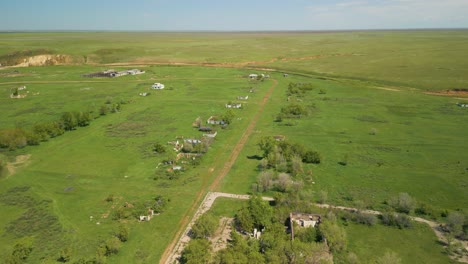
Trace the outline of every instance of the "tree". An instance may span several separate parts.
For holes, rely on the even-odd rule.
[[[288,191],[290,187],[292,182],[289,174],[285,173],[280,173],[278,176],[277,186],[278,190],[282,192],[286,192]]]
[[[217,219],[213,216],[210,214],[203,214],[194,224],[192,227],[191,234],[192,238],[208,238],[212,236],[216,230],[218,223]]]
[[[83,112],[82,111],[74,113],[76,116],[78,126],[82,127],[87,126],[89,125],[91,120],[90,113],[88,112]]]
[[[62,115],[61,119],[63,126],[65,130],[72,130],[76,128],[78,124],[78,119],[77,121],[76,115],[70,112],[64,112]]]
[[[235,114],[233,110],[232,109],[228,109],[221,117],[221,121],[222,120],[227,124],[231,124],[235,116]]]
[[[192,239],[188,244],[182,252],[180,259],[181,264],[204,264],[209,262],[210,258],[210,243],[208,240],[204,239]]]
[[[269,155],[273,150],[276,145],[276,141],[271,137],[262,137],[257,145],[259,146],[260,150],[264,151],[263,152],[263,157],[265,158],[269,156]]]
[[[290,169],[292,176],[295,176],[304,172],[303,170],[302,161],[301,157],[297,155],[294,155],[291,160],[291,169]]]
[[[455,236],[461,236],[463,233],[463,226],[465,222],[465,217],[462,213],[458,212],[450,212],[447,218],[447,225],[450,232]]]
[[[325,222],[321,223],[319,227],[320,231],[324,238],[326,238],[331,251],[334,252],[340,252],[346,249],[346,234],[345,230],[336,223],[332,221],[323,221]]]
[[[268,170],[266,171],[262,171],[259,175],[257,181],[260,187],[262,192],[268,191],[272,186],[273,174],[273,172]]]

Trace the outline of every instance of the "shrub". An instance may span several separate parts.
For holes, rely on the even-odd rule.
[[[389,205],[394,208],[397,212],[401,213],[405,213],[407,214],[411,212],[414,208],[415,206],[415,202],[413,198],[407,193],[401,193],[396,197],[391,198],[388,202]]]
[[[302,161],[306,163],[310,163],[319,164],[321,162],[321,158],[319,153],[315,151],[310,150],[305,152],[303,158],[302,156]]]

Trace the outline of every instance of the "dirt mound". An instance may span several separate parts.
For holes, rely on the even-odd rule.
[[[48,54],[44,54],[42,55],[38,55],[25,58],[21,63],[15,65],[15,67],[20,67],[39,66],[52,65],[63,64],[67,64],[72,62],[72,58],[70,56],[57,54],[57,55]]]

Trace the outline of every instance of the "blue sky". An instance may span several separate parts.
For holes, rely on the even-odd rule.
[[[170,31],[197,30],[216,30],[220,31],[241,30],[320,30],[418,28],[468,28],[468,0],[299,0],[135,0],[0,0],[0,31],[15,30],[162,30]]]

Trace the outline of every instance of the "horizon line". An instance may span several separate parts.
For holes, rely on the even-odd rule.
[[[446,27],[442,27],[438,28],[379,28],[371,29],[373,28],[364,29],[366,28],[358,29],[325,29],[303,30],[299,29],[275,30],[123,30],[101,29],[87,29],[83,30],[77,29],[63,29],[51,30],[47,29],[29,30],[1,30],[0,28],[0,33],[51,33],[84,32],[110,32],[131,33],[136,32],[159,33],[289,33],[287,32],[295,33],[299,33],[342,32],[371,31],[428,31],[435,30],[433,31],[456,30],[468,30],[468,27],[458,27],[452,28]]]

